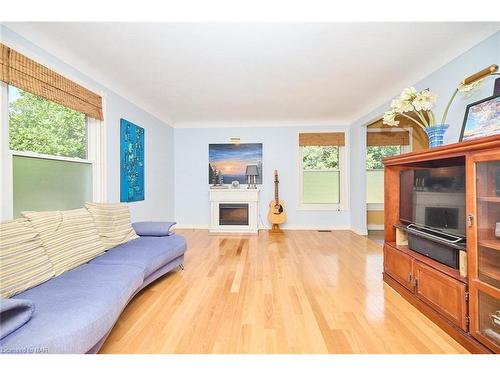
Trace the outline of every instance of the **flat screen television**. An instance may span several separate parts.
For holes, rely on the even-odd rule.
[[[466,228],[465,187],[465,166],[454,166],[452,167],[422,168],[402,171],[400,175],[400,221],[407,224],[413,223],[448,233],[465,237]]]

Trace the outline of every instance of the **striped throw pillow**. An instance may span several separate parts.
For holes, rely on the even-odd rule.
[[[102,242],[107,250],[137,238],[139,238],[132,227],[129,209],[127,205],[123,204],[97,203],[86,203],[86,207],[91,214],[96,224],[96,227]]]
[[[0,297],[4,298],[8,298],[40,284],[50,279],[55,275],[53,267],[50,262],[39,236],[26,219],[22,218],[21,219],[13,220],[0,223]]]
[[[68,271],[91,260],[105,251],[104,247],[100,239],[92,217],[86,209],[82,208],[73,210],[59,211],[35,212],[22,212],[22,215],[28,219],[39,234],[43,245],[47,252],[48,257],[53,265],[56,276]]]

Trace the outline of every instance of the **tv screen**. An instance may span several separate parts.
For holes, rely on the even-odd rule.
[[[465,236],[466,213],[465,208],[465,166],[460,166],[417,169],[402,171],[400,177],[400,220],[408,224],[412,223],[429,227],[448,233]]]

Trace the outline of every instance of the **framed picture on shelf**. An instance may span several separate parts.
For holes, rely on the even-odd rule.
[[[460,137],[460,141],[464,141],[493,135],[500,134],[500,95],[497,94],[468,105],[465,112],[464,120]]]

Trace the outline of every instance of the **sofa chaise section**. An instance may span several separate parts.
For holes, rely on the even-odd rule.
[[[110,331],[126,304],[143,283],[144,275],[143,270],[137,267],[122,265],[109,265],[85,264],[13,297],[32,301],[35,307],[34,313],[29,321],[22,327],[4,338],[0,343],[3,353],[13,353],[27,351],[37,353],[86,353]]]
[[[34,312],[29,321],[0,340],[0,353],[94,353],[98,352],[128,302],[145,286],[182,264],[187,245],[184,237],[169,232],[166,236],[143,236],[113,248],[89,262],[14,296],[10,299],[30,301],[34,304]]]
[[[174,234],[169,236],[155,237],[144,236],[113,248],[102,255],[92,260],[90,264],[119,264],[140,267],[144,272],[145,278],[147,278],[159,269],[171,262],[183,256],[186,249],[186,242],[184,237]]]

